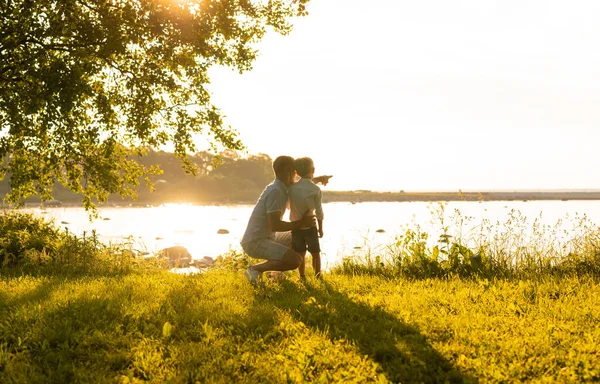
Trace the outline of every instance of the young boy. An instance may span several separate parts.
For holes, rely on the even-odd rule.
[[[315,167],[312,159],[308,157],[303,157],[295,160],[296,173],[302,178],[289,187],[288,193],[290,205],[290,220],[293,221],[301,220],[305,215],[315,215],[317,219],[318,227],[310,227],[292,230],[292,248],[302,256],[302,260],[298,268],[301,279],[305,279],[305,257],[307,248],[312,257],[313,269],[317,278],[321,278],[321,266],[319,238],[323,238],[323,225],[322,194],[320,188],[311,180],[314,175]]]

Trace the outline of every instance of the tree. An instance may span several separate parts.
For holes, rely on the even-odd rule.
[[[188,172],[194,172],[193,164],[186,160],[187,154],[196,152],[193,136],[202,132],[215,151],[218,147],[235,150],[243,148],[236,131],[224,124],[222,113],[211,102],[206,86],[209,82],[208,69],[215,65],[229,66],[241,72],[249,70],[257,54],[255,45],[269,29],[284,34],[291,32],[290,18],[305,15],[305,0],[0,0],[0,155],[2,159],[0,178],[10,177],[11,191],[6,195],[7,202],[19,202],[26,197],[39,194],[44,201],[50,199],[56,181],[81,195],[85,208],[94,208],[93,198],[103,203],[111,192],[133,197],[141,176],[151,185],[148,176],[158,172],[157,168],[139,163],[147,148],[158,148],[170,142]]]

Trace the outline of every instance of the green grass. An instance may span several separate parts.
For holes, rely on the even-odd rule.
[[[436,233],[425,232],[416,224],[406,226],[403,234],[397,235],[391,244],[371,248],[367,241],[364,247],[343,258],[341,263],[333,266],[333,272],[349,275],[369,275],[412,278],[449,278],[456,277],[498,279],[537,279],[550,276],[580,276],[591,275],[600,276],[600,228],[584,215],[558,220],[554,225],[542,223],[541,216],[530,220],[519,211],[512,210],[504,222],[491,222],[487,219],[481,219],[477,225],[466,225],[476,221],[474,217],[463,216],[457,208],[451,215],[446,212],[446,203],[431,204],[432,223],[438,226]]]
[[[382,382],[438,383],[443,382],[600,382],[600,264],[600,230],[585,220],[578,220],[568,242],[556,242],[559,226],[529,225],[523,217],[513,213],[505,224],[482,224],[476,235],[447,237],[443,204],[437,212],[445,242],[432,240],[417,228],[408,230],[386,249],[369,251],[345,260],[321,281],[299,282],[294,272],[284,281],[250,285],[241,273],[251,260],[233,250],[219,259],[217,268],[203,275],[181,276],[160,269],[161,262],[143,259],[125,245],[108,246],[99,242],[95,234],[79,237],[61,231],[39,218],[18,214],[0,215],[0,383],[132,382],[221,383]]]
[[[22,276],[3,274],[0,280],[0,383],[46,382],[225,382],[472,382],[575,382],[600,380],[600,318],[599,281],[593,277],[549,277],[536,280],[411,279],[362,276],[327,275],[323,282],[311,280],[303,285],[293,277],[281,283],[269,282],[253,288],[239,272],[219,270],[202,275],[184,276],[152,270],[114,275],[63,276],[55,275]]]

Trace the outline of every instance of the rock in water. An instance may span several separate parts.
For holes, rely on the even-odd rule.
[[[166,248],[159,251],[158,255],[163,258],[169,261],[170,266],[176,268],[182,268],[189,267],[192,260],[192,256],[186,248],[182,246],[175,246]]]
[[[383,229],[380,229],[376,230],[376,233],[385,233],[385,230]]]
[[[230,232],[226,229],[219,229],[217,232],[217,234],[229,234]]]
[[[214,259],[208,256],[206,256],[201,259],[195,260],[193,264],[195,266],[199,268],[205,268],[212,267],[215,263]]]

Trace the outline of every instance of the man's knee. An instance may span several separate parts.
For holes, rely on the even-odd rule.
[[[297,269],[300,264],[302,260],[301,255],[290,249],[285,254],[282,260],[283,261],[287,264],[288,264],[291,269]]]

